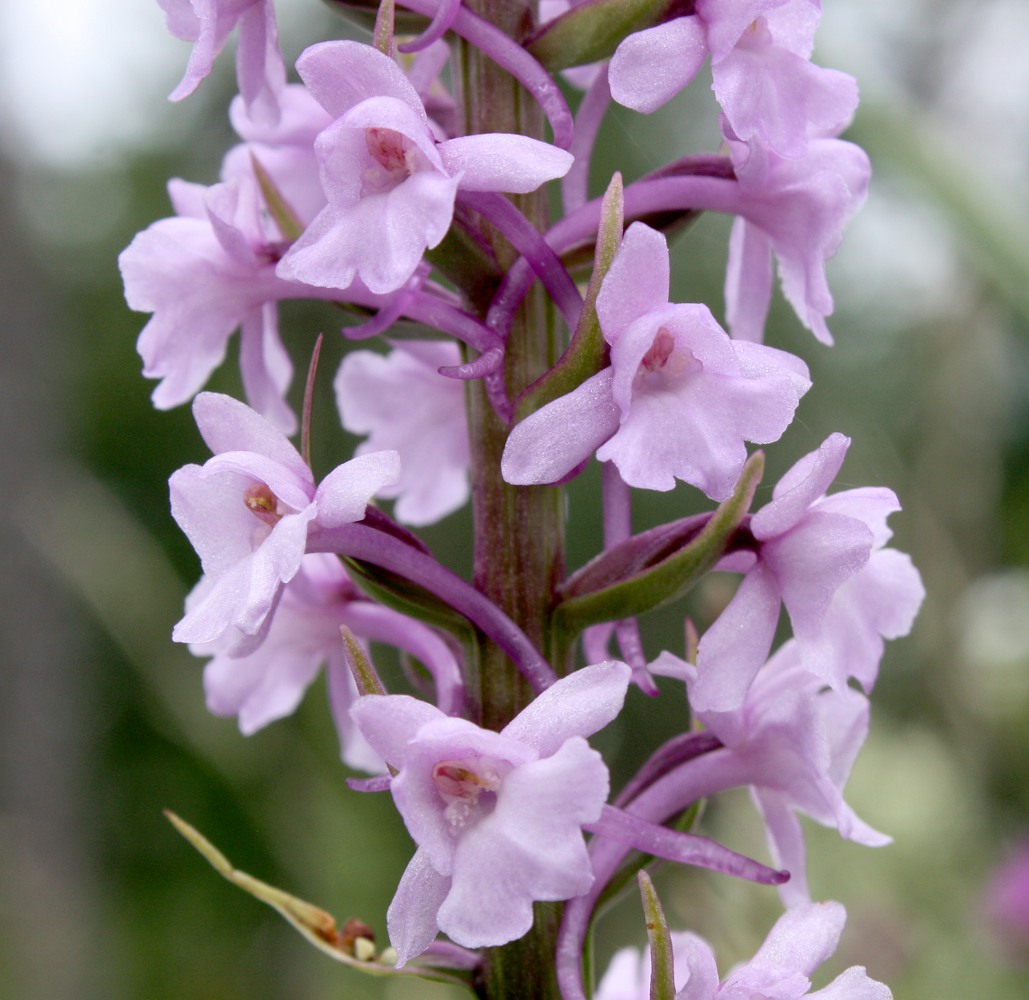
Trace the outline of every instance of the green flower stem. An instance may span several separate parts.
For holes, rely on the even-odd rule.
[[[469,384],[469,428],[471,441],[474,535],[474,584],[497,604],[546,655],[551,646],[548,628],[555,588],[564,575],[564,496],[560,487],[510,487],[501,477],[499,464],[508,430],[492,410],[480,381]],[[543,116],[536,103],[508,74],[471,46],[460,44],[457,68],[467,133],[506,132],[546,139]],[[554,950],[560,909],[556,904],[537,904],[535,925],[525,938],[489,951],[477,993],[484,1000],[560,999],[554,971]],[[516,317],[509,338],[505,374],[509,396],[514,398],[552,365],[561,351],[556,339],[554,312],[536,285]],[[532,692],[520,673],[498,647],[483,640],[472,687],[482,725],[499,730],[532,700]],[[536,4],[507,0],[468,0],[466,7],[520,41],[532,28]],[[547,222],[546,191],[514,198],[521,212],[543,232]],[[516,256],[500,235],[487,229],[485,234],[503,268],[509,267]],[[487,295],[465,288],[471,307],[484,316],[489,304]]]

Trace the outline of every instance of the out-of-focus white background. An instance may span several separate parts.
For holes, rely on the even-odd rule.
[[[191,100],[173,106],[164,99],[184,70],[189,47],[165,34],[162,12],[152,0],[54,0],[0,5],[0,273],[3,307],[0,421],[3,668],[0,689],[0,998],[227,997],[434,996],[366,982],[310,951],[272,916],[222,883],[172,835],[158,812],[166,804],[194,818],[242,866],[348,916],[377,920],[411,848],[383,804],[346,794],[321,693],[311,695],[298,717],[249,739],[203,712],[199,663],[167,640],[197,566],[168,518],[164,479],[175,467],[205,455],[186,412],[153,414],[133,342],[145,320],[122,305],[115,257],[138,230],[170,212],[162,188],[170,174],[209,184],[232,137],[223,114],[234,87],[230,52]],[[874,699],[873,732],[847,793],[860,816],[896,838],[877,853],[840,842],[836,834],[811,828],[811,881],[815,894],[844,901],[852,914],[839,965],[860,963],[910,999],[1019,996],[1029,941],[1003,941],[991,920],[985,886],[1029,829],[1029,64],[1029,5],[1020,0],[827,0],[816,59],[857,76],[863,103],[849,137],[869,149],[876,172],[871,195],[831,266],[837,347],[822,350],[777,306],[771,340],[808,358],[817,382],[785,444],[781,467],[838,429],[855,438],[841,485],[889,484],[906,509],[893,519],[898,546],[913,553],[930,593],[914,635],[889,651]],[[718,942],[725,965],[750,955],[775,916],[775,900],[752,886],[674,872],[661,890],[674,923],[700,929]],[[621,113],[604,133],[615,166],[648,170],[685,148],[698,129],[676,123],[688,101],[649,122]],[[676,249],[684,287],[706,290],[718,314],[725,227],[716,221],[696,234],[710,260]],[[340,24],[315,0],[279,3],[283,46],[290,60]],[[738,848],[765,855],[743,800],[711,811],[711,829]],[[631,903],[599,932],[602,952],[640,929]]]

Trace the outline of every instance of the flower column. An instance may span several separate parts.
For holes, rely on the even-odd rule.
[[[514,487],[505,483],[500,473],[500,459],[508,432],[486,398],[482,379],[469,382],[469,433],[471,438],[475,584],[516,622],[546,656],[550,648],[547,626],[553,588],[564,576],[564,501],[561,487]],[[475,47],[462,42],[459,55],[460,85],[466,134],[501,132],[545,139],[541,109],[511,76]],[[537,903],[534,927],[527,936],[491,952],[479,993],[486,998],[530,997],[559,1000],[553,959],[559,914],[557,905]],[[512,398],[553,364],[557,356],[552,315],[537,284],[516,316],[510,334],[506,358],[507,389]],[[499,647],[486,642],[479,663],[480,724],[499,731],[531,700],[532,691]],[[534,23],[536,3],[507,0],[467,0],[465,6],[516,40],[523,37]],[[546,192],[511,197],[527,219],[542,231],[546,221]],[[514,254],[499,237],[492,242],[502,267],[510,264]],[[490,302],[476,297],[474,290],[465,289],[475,309],[484,313]]]

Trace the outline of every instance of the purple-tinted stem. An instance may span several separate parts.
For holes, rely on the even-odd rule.
[[[375,315],[366,321],[357,325],[343,328],[342,333],[348,339],[358,340],[371,338],[379,335],[389,329],[405,312],[412,293],[420,290],[428,275],[429,269],[422,264],[404,285],[394,293]]]
[[[331,552],[370,563],[397,574],[428,591],[457,611],[494,641],[512,661],[538,694],[556,681],[556,674],[517,625],[479,591],[433,559],[391,536],[360,524],[346,524],[331,528],[314,525],[308,535],[307,552]]]
[[[709,731],[696,731],[680,734],[667,741],[656,750],[624,787],[614,802],[616,806],[624,808],[646,788],[673,769],[702,754],[719,749],[723,744]]]
[[[470,314],[444,301],[437,296],[426,292],[411,292],[407,297],[403,312],[409,318],[447,333],[483,354],[495,348],[503,349],[503,342],[494,331]]]
[[[610,87],[606,70],[601,70],[585,94],[575,116],[575,134],[569,151],[574,155],[575,160],[572,167],[562,180],[562,196],[565,215],[579,208],[587,202],[589,175],[594,146],[603,119],[611,100]]]
[[[442,37],[450,28],[457,12],[461,5],[462,0],[439,0],[439,6],[428,27],[423,33],[413,40],[397,45],[399,52],[408,53],[421,51]]]
[[[631,489],[624,481],[613,463],[602,463],[603,537],[605,551],[631,537]],[[623,659],[632,668],[632,681],[645,693],[652,696],[657,695],[657,689],[648,671],[638,624],[636,618],[628,618],[615,623],[615,633]]]
[[[729,788],[749,784],[751,770],[747,762],[731,751],[725,748],[696,756],[640,793],[628,807],[629,814],[653,823],[662,823],[697,800]],[[630,848],[611,837],[599,837],[590,843],[590,855],[595,881],[589,893],[566,902],[557,944],[557,975],[563,1000],[585,1000],[582,972],[582,951],[594,908],[607,883],[617,871]]]
[[[698,158],[697,169],[709,168],[711,173],[690,174],[682,176],[645,178],[627,186],[624,191],[624,213],[626,221],[656,212],[679,210],[708,210],[736,214],[741,205],[738,182],[732,177],[725,176],[720,166],[724,158],[709,157]],[[535,276],[529,262],[520,259],[510,268],[496,297],[487,321],[490,327],[502,336],[533,282]],[[559,221],[544,235],[547,243],[558,255],[577,244],[594,238],[599,225],[602,198],[594,198]]]
[[[522,47],[493,25],[464,8],[459,7],[450,26],[453,31],[465,39],[518,80],[539,104],[551,125],[555,144],[566,150],[571,144],[574,131],[572,115],[559,87],[547,71]],[[427,16],[434,16],[439,8],[439,0],[399,0],[402,6]]]
[[[536,229],[510,201],[500,194],[479,192],[463,192],[458,195],[462,202],[483,215],[499,229],[526,261],[541,281],[571,330],[576,328],[582,307],[582,296],[568,272],[554,251]]]
[[[450,942],[437,939],[426,950],[419,959],[419,964],[427,964],[437,967],[472,970],[476,968],[481,962],[481,954],[461,947]]]
[[[708,838],[670,829],[641,819],[614,807],[605,804],[599,821],[584,827],[594,834],[610,837],[645,853],[679,863],[702,867],[725,874],[766,885],[777,885],[789,880],[789,873],[773,869],[743,855],[739,854]]]
[[[504,358],[504,350],[499,347],[493,347],[473,361],[458,365],[448,366],[441,366],[437,371],[443,376],[461,380],[469,380],[486,377],[500,369]]]

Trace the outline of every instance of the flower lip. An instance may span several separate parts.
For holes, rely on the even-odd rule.
[[[634,389],[646,387],[653,389],[667,388],[671,389],[680,383],[682,379],[691,374],[704,372],[704,364],[689,347],[682,348],[677,344],[675,335],[663,324],[655,335],[652,343],[639,362],[633,384]]]
[[[257,482],[245,488],[243,494],[244,504],[255,516],[265,524],[272,527],[280,521],[283,516],[296,512],[284,504],[272,491],[268,485],[262,482]]]
[[[420,156],[416,145],[402,133],[390,128],[373,126],[365,129],[365,138],[368,154],[378,166],[374,166],[363,174],[362,194],[366,195],[390,190],[418,170],[423,168],[424,157]]]
[[[675,351],[675,343],[673,335],[663,325],[658,331],[651,346],[644,355],[640,363],[640,369],[652,372],[663,369]]]
[[[496,805],[496,799],[502,785],[504,774],[512,768],[491,758],[475,755],[466,759],[440,761],[432,768],[432,781],[440,797],[446,804],[444,816],[455,833],[492,812]]]

